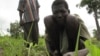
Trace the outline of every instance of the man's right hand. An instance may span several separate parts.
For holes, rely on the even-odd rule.
[[[24,23],[23,20],[20,20],[19,24],[20,22],[20,26],[23,26]]]
[[[78,56],[86,56],[89,52],[86,48],[84,49],[78,50]],[[64,56],[75,56],[75,53],[74,55],[75,52],[68,52],[63,55]]]
[[[23,19],[22,21],[22,16],[23,12],[21,10],[19,13],[20,19],[20,23],[19,21],[20,25],[21,27],[24,23]]]

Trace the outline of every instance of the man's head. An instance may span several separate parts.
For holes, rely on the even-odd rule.
[[[65,20],[67,15],[70,13],[69,11],[67,2],[64,0],[57,0],[53,2],[52,7],[53,16],[57,19],[54,19],[58,22],[62,24]]]

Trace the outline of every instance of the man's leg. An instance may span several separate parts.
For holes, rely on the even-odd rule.
[[[31,41],[32,39],[33,45],[35,44],[38,44],[39,33],[38,24],[37,22],[34,22],[32,28],[31,39],[30,37]]]
[[[30,38],[29,33],[31,25],[30,21],[29,23],[25,23],[23,26],[24,34],[24,40],[26,41],[25,44],[26,47],[29,47],[29,43],[27,43],[31,41],[28,39]],[[30,31],[30,33],[31,33],[31,32]]]

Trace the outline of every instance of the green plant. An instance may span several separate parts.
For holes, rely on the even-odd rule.
[[[39,40],[39,44],[34,46],[33,46],[31,43],[30,48],[26,48],[24,45],[25,40],[24,42],[23,38],[16,38],[18,39],[7,36],[3,36],[5,37],[0,38],[0,47],[2,47],[3,51],[3,56],[27,56],[25,55],[34,56],[47,56],[47,53],[45,45],[44,38],[41,38],[40,36]]]
[[[89,50],[89,54],[86,56],[100,56],[100,42],[96,40],[87,40],[85,43],[86,48]],[[94,43],[94,41],[95,41],[95,42]]]

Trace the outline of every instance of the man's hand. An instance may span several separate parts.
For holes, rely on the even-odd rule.
[[[20,20],[19,24],[20,22],[20,26],[22,26],[24,24],[23,20]]]
[[[64,56],[74,56],[74,52],[69,52],[63,55]]]
[[[22,26],[24,23],[23,19],[22,21],[22,16],[23,12],[21,11],[19,11],[20,20],[19,24],[20,22],[20,26]]]
[[[82,49],[78,51],[78,56],[86,56],[88,54],[88,50],[86,49]],[[69,53],[66,53],[62,56],[74,56],[74,52],[67,52]]]

